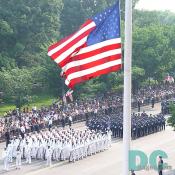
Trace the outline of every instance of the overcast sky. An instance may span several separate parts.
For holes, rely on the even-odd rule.
[[[137,9],[141,9],[152,10],[169,10],[173,12],[175,12],[175,0],[140,0],[136,6]]]

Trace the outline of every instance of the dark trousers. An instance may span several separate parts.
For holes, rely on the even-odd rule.
[[[162,170],[160,170],[159,173],[159,175],[163,175]]]
[[[140,112],[140,106],[138,106],[138,112]]]
[[[48,126],[49,130],[49,132],[52,127],[52,125],[50,125]]]
[[[70,128],[71,128],[72,124],[72,122],[70,120],[68,123]]]
[[[10,144],[10,139],[6,139],[6,147],[7,149],[9,142]]]

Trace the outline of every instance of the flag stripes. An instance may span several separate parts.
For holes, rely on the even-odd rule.
[[[87,47],[82,48],[78,53],[75,54],[78,55],[85,53],[89,53],[88,52],[96,50],[97,52],[98,48],[100,51],[100,48],[103,52],[103,48],[107,47],[108,46],[115,46],[117,44],[116,48],[120,48],[121,46],[121,38],[116,38],[108,40],[92,45],[91,45]]]
[[[113,71],[113,67],[116,66],[120,65],[121,67],[121,59],[117,59],[119,60],[115,60],[108,62],[105,63],[97,66],[92,67],[88,69],[83,70],[69,74],[66,79],[66,82],[65,80],[66,85],[69,85],[69,82],[73,80],[74,79],[81,77],[86,76],[86,80],[89,79],[93,78],[91,77],[95,77],[99,76],[98,71],[103,71],[104,68],[104,70],[108,69],[107,70],[112,72]],[[105,70],[104,72],[106,72]],[[74,85],[73,83],[72,85]]]
[[[48,55],[61,67],[65,65],[67,63],[66,60],[69,60],[71,54],[72,55],[78,49],[83,46],[86,42],[87,41],[87,37],[91,31],[95,28],[95,24],[93,21],[89,20],[80,28],[80,30],[63,41],[61,41],[50,47],[49,47],[48,51]]]
[[[104,69],[103,67],[101,70],[94,70],[91,74],[89,73],[87,77],[86,75],[75,78],[70,80],[66,79],[65,82],[65,84],[71,88],[72,88],[77,84],[81,83],[88,80],[92,78],[94,78],[103,74],[106,74],[112,72],[116,72],[116,71],[121,69],[121,60],[118,60],[117,64],[116,62],[115,65],[113,61],[112,65],[113,63],[114,65],[109,68]]]
[[[78,31],[57,43],[50,46],[48,50],[48,54],[58,65],[62,70],[62,74],[65,78],[65,84],[71,88],[72,88],[77,84],[98,76],[121,69],[122,59],[121,61],[122,53],[121,45],[120,28],[120,18],[119,1],[115,5],[107,9],[103,12],[88,20],[82,25]]]
[[[78,53],[73,56],[70,62],[65,65],[67,66],[62,67],[62,69],[66,77],[66,81],[65,82],[68,86],[71,86],[71,87],[75,85],[73,82],[80,82],[81,78],[75,81],[71,80],[78,78],[76,77],[79,76],[87,80],[100,75],[95,74],[96,71],[99,71],[103,69],[108,69],[107,73],[108,72],[110,72],[110,67],[112,67],[116,64],[112,65],[111,66],[111,62],[119,59],[119,61],[117,61],[117,66],[119,62],[120,65],[121,63],[121,56],[122,52],[121,47],[120,38],[116,38],[118,39],[113,39],[96,44],[95,45],[86,47],[81,49]],[[69,85],[69,82],[73,81],[72,82],[71,85]],[[113,67],[111,71],[114,71]],[[82,74],[85,72],[85,75]],[[85,77],[86,74],[86,78]]]

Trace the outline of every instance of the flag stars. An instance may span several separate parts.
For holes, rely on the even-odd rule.
[[[96,43],[111,39],[118,37],[120,37],[120,22],[119,13],[116,7],[115,5],[115,7],[108,9],[102,13],[97,15],[93,19],[96,24],[96,30],[92,31],[92,32],[88,39],[87,43],[88,45],[92,45]]]

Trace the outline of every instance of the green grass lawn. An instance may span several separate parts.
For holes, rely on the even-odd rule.
[[[16,109],[15,108],[15,106],[11,104],[2,104],[4,105],[0,105],[0,116],[1,118],[4,114],[6,112],[10,110]]]
[[[46,107],[50,105],[55,101],[56,101],[56,98],[52,96],[38,96],[40,97],[35,97],[29,105],[30,110],[33,106],[36,106],[37,108],[41,108],[41,106],[46,106]],[[0,105],[0,117],[2,117],[6,111],[7,113],[10,109],[11,110],[15,109],[15,105],[11,104],[2,104],[4,105]],[[24,107],[28,106],[26,105],[22,106]]]

